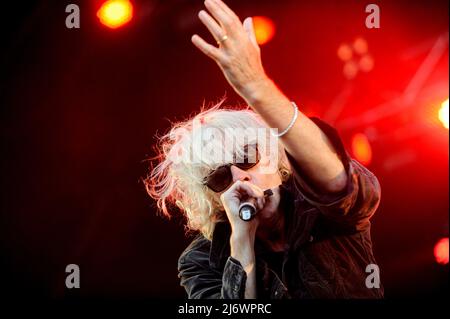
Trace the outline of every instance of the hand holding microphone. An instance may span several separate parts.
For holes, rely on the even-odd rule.
[[[225,192],[221,194],[220,198],[233,231],[238,234],[249,234],[255,232],[258,225],[258,219],[254,218],[255,214],[264,208],[266,202],[266,198],[270,191],[267,191],[265,196],[264,191],[259,187],[247,181],[237,181],[228,188]]]
[[[249,221],[256,215],[257,211],[257,209],[255,205],[256,203],[256,199],[254,198],[249,198],[248,200],[241,202],[240,206],[239,207],[239,217],[244,221]],[[264,192],[264,198],[266,198],[273,195],[273,193],[271,189],[266,189]]]

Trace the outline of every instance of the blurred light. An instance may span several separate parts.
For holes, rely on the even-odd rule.
[[[437,263],[444,265],[449,263],[449,238],[447,237],[448,238],[443,238],[437,242],[434,248],[434,255]]]
[[[369,165],[372,159],[372,151],[370,143],[368,139],[365,134],[359,133],[358,133],[353,136],[351,145],[354,158],[364,165]]]
[[[110,28],[115,29],[124,25],[132,19],[133,15],[133,6],[129,0],[110,0],[105,2],[104,2],[100,8],[97,12],[97,16],[102,24]]]
[[[442,123],[445,128],[449,129],[449,99],[448,99],[442,103],[439,112],[439,119]]]
[[[348,79],[354,79],[357,74],[359,69],[357,64],[354,60],[346,62],[343,68],[343,72],[345,77]]]
[[[368,45],[366,40],[362,38],[358,38],[354,40],[353,47],[354,51],[360,55],[363,55],[367,53],[368,51]]]
[[[343,61],[349,61],[352,57],[353,54],[350,46],[344,43],[340,45],[337,51],[337,54],[339,58]]]
[[[256,38],[259,45],[262,45],[268,42],[274,37],[275,33],[275,26],[274,22],[270,19],[266,17],[260,16],[256,16],[252,18]]]
[[[364,72],[368,72],[372,70],[374,65],[374,61],[372,57],[369,55],[365,55],[360,59],[359,64],[359,68]]]

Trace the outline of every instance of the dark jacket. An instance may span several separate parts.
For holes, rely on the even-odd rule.
[[[291,156],[287,154],[294,172],[289,179],[280,186],[281,200],[285,214],[286,245],[279,262],[280,270],[276,270],[269,253],[257,239],[255,244],[257,293],[259,299],[313,298],[383,298],[383,289],[366,285],[366,279],[372,272],[366,270],[368,265],[376,263],[372,250],[369,219],[377,209],[380,199],[380,186],[376,177],[362,165],[348,156],[336,131],[330,126],[316,118],[312,118],[332,142],[344,165],[348,178],[348,184],[341,194],[323,195],[316,191]],[[244,298],[246,274],[239,262],[230,256],[229,238],[231,229],[228,223],[218,223],[215,228],[211,242],[199,234],[180,256],[178,264],[180,283],[185,289],[189,298]]]

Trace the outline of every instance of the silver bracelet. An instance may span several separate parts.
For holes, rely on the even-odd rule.
[[[284,135],[291,129],[295,122],[298,116],[298,108],[295,102],[291,101],[293,102],[291,102],[294,108],[294,113],[293,117],[291,121],[285,130],[284,130],[280,133],[274,133],[272,129],[271,131],[271,134],[276,137],[280,137]]]

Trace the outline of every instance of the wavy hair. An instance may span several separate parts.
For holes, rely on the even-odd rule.
[[[151,158],[150,172],[144,180],[145,187],[149,195],[156,200],[158,210],[165,216],[170,218],[177,207],[182,211],[185,218],[187,231],[200,231],[206,238],[211,239],[215,224],[220,221],[226,220],[226,215],[223,210],[223,206],[218,195],[205,186],[203,182],[205,176],[220,165],[225,164],[212,161],[200,153],[199,149],[193,146],[197,141],[194,132],[195,127],[212,128],[224,133],[227,129],[258,128],[269,128],[260,116],[249,108],[232,108],[222,107],[223,100],[208,110],[203,107],[199,113],[184,121],[173,123],[169,132],[161,137],[156,147],[157,156]],[[286,180],[291,172],[282,143],[278,143],[278,159],[277,168],[282,181]],[[228,141],[217,137],[213,144],[215,149],[224,154],[229,153],[230,149],[237,153],[244,153],[244,144],[235,145],[235,148],[227,146]],[[238,130],[228,130],[227,132],[233,132]]]

